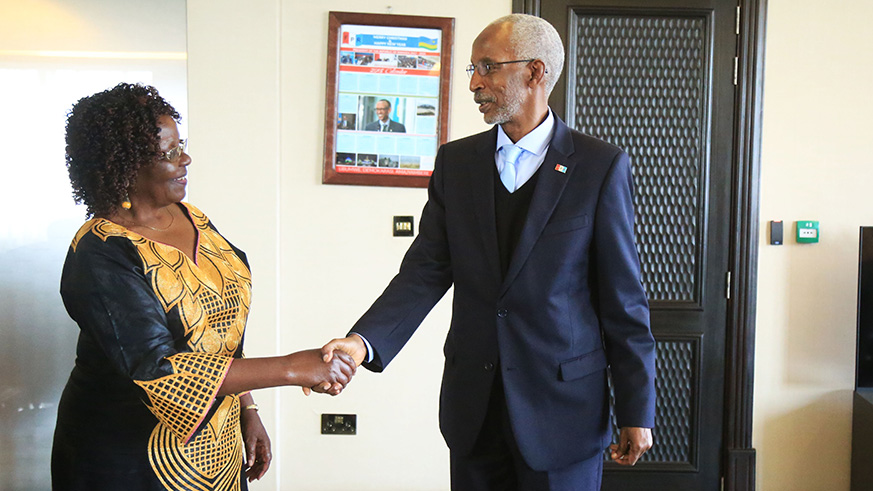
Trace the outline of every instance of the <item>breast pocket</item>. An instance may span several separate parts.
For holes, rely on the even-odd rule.
[[[590,222],[588,215],[582,215],[571,218],[552,222],[546,225],[543,231],[542,235],[551,235],[569,232],[589,226]]]

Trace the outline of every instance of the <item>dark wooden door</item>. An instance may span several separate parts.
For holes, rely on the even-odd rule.
[[[542,0],[539,14],[557,27],[567,45],[567,65],[550,103],[571,127],[622,147],[630,154],[635,179],[636,237],[642,264],[642,276],[650,300],[653,332],[657,342],[658,398],[654,448],[633,469],[606,463],[603,490],[720,490],[723,437],[727,287],[729,263],[730,198],[734,116],[737,5],[736,0]]]

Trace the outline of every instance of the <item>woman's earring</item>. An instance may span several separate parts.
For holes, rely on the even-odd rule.
[[[128,196],[126,195],[121,204],[121,207],[126,210],[130,210],[132,206],[132,205]]]

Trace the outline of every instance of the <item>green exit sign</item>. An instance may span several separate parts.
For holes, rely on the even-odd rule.
[[[820,235],[819,221],[796,221],[796,243],[818,243]]]

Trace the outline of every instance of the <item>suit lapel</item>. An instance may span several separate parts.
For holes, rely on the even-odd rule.
[[[499,262],[494,191],[494,155],[496,148],[497,129],[495,125],[492,130],[484,134],[476,144],[475,154],[467,167],[469,174],[468,184],[472,203],[472,209],[477,221],[484,248],[492,275],[498,282],[501,274]]]
[[[509,265],[505,279],[501,287],[500,296],[502,296],[517,276],[543,230],[564,190],[568,180],[574,169],[575,163],[567,158],[575,152],[569,128],[555,115],[555,127],[554,134],[544,161],[539,170],[538,181],[532,197],[525,224]],[[494,222],[493,183],[491,189],[491,208],[492,220]],[[566,171],[559,171],[555,168],[559,165],[564,166]]]

